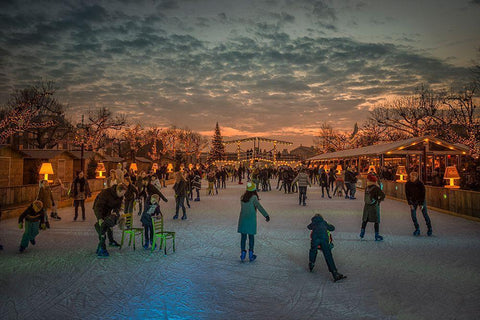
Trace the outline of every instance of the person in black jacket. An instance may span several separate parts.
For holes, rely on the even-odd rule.
[[[113,233],[112,229],[117,223],[120,215],[119,213],[121,209],[123,198],[127,190],[127,186],[122,183],[103,190],[102,190],[95,200],[93,205],[93,209],[97,220],[95,227],[99,237],[99,243],[97,249],[97,255],[100,257],[108,257],[110,253],[106,250],[105,239],[107,234],[109,239],[110,245],[116,247],[120,245],[113,239]]]
[[[186,221],[187,217],[184,202],[187,195],[187,184],[181,172],[176,172],[175,175],[175,183],[173,186],[174,192],[175,190],[176,210],[175,214],[173,218],[174,219],[178,219],[179,208],[181,207],[182,209],[183,215],[181,219]]]
[[[335,282],[342,279],[347,277],[338,272],[335,264],[331,250],[333,245],[330,242],[330,238],[329,231],[334,231],[336,227],[326,222],[320,214],[316,214],[311,220],[311,223],[307,227],[311,232],[311,247],[309,253],[309,269],[312,273],[315,263],[318,249],[322,251],[326,262],[328,267],[329,272],[331,272]]]
[[[134,207],[134,202],[135,200],[138,196],[138,190],[135,185],[132,181],[130,177],[125,177],[125,183],[127,187],[127,190],[124,196],[124,214],[133,213]]]
[[[430,218],[428,214],[427,209],[425,197],[426,192],[424,184],[418,179],[418,174],[415,170],[409,174],[409,181],[406,183],[405,188],[406,198],[411,210],[411,216],[415,229],[413,233],[414,236],[420,236],[420,230],[416,215],[417,207],[420,207],[427,226],[427,235],[430,236],[432,235],[432,227]]]
[[[348,166],[345,172],[345,179],[346,193],[345,198],[354,200],[355,198],[356,189],[356,185],[358,173],[356,171],[355,172],[351,166]]]
[[[24,219],[25,221],[25,230],[21,242],[19,250],[20,254],[27,248],[29,243],[36,245],[35,238],[39,232],[39,226],[45,231],[46,214],[43,205],[42,201],[36,200],[19,216],[18,220],[19,228],[22,229],[24,225]]]

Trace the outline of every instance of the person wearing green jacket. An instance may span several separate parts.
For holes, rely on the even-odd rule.
[[[252,182],[248,182],[247,185],[246,191],[241,198],[241,211],[239,216],[238,231],[241,235],[241,261],[243,262],[246,257],[246,240],[248,234],[249,242],[249,260],[253,261],[257,258],[254,254],[254,236],[257,231],[257,208],[269,223],[270,217],[269,215],[259,202],[259,198],[256,189],[256,185]]]

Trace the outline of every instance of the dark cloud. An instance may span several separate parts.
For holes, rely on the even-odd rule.
[[[152,5],[152,11],[139,12],[120,8],[130,3],[119,1],[115,6],[95,5],[80,7],[72,3],[61,8],[47,18],[14,10],[0,13],[0,102],[3,103],[13,87],[27,85],[42,78],[55,81],[63,97],[77,113],[85,110],[86,106],[105,105],[128,113],[130,118],[158,124],[190,125],[195,130],[210,130],[213,120],[218,119],[226,126],[234,126],[239,114],[255,114],[243,128],[267,127],[273,130],[289,127],[308,125],[314,126],[318,119],[307,115],[331,114],[347,127],[351,121],[365,117],[364,104],[378,101],[384,96],[392,94],[410,94],[423,83],[446,85],[469,76],[467,68],[456,67],[411,47],[390,43],[369,43],[356,41],[347,37],[328,37],[311,28],[310,36],[288,32],[285,26],[300,21],[300,17],[285,9],[277,12],[266,10],[267,18],[241,21],[230,14],[218,13],[188,19],[179,15],[156,14],[155,8],[163,12],[179,8],[176,1],[164,1],[158,6]],[[337,14],[327,1],[303,1],[288,3],[293,7],[308,7],[323,31],[336,29]],[[222,33],[224,28],[238,31],[228,33],[228,37],[215,41],[208,37],[202,38],[198,30]],[[303,114],[308,121],[298,119],[291,114]],[[416,35],[405,34],[404,44]]]
[[[480,0],[471,0],[470,2],[471,4],[480,5]]]

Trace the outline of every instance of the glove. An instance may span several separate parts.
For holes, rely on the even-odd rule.
[[[18,225],[19,229],[23,229],[23,222],[20,222]]]
[[[268,223],[270,220],[270,216],[268,216],[265,218]]]
[[[42,230],[46,230],[46,224],[44,223],[43,222],[40,226]]]
[[[103,219],[99,219],[98,222],[99,226],[103,226],[102,225],[104,221]]]

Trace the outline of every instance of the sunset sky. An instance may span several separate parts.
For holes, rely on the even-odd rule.
[[[480,35],[480,0],[366,0],[362,1],[340,0],[193,0],[79,1],[73,0],[51,1],[4,1],[0,1],[0,104],[4,104],[12,90],[33,84],[41,79],[55,81],[59,99],[69,106],[69,113],[75,121],[90,108],[106,106],[115,111],[126,113],[132,123],[139,122],[145,125],[188,127],[210,136],[218,120],[224,136],[231,138],[260,135],[311,145],[320,124],[326,121],[338,128],[347,129],[365,120],[370,107],[386,98],[411,94],[423,83],[434,88],[456,86],[469,81],[471,65],[479,61]]]

